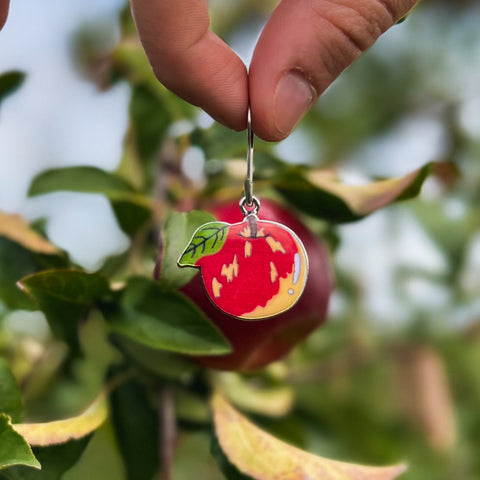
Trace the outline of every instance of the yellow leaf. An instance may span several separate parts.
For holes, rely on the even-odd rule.
[[[107,408],[106,393],[104,390],[97,398],[84,412],[77,416],[66,419],[42,423],[35,423],[13,424],[13,428],[32,446],[45,446],[64,443],[74,439],[79,439],[89,434],[97,429],[105,420],[107,416]]]
[[[442,453],[448,453],[454,448],[457,438],[456,414],[444,360],[436,351],[427,346],[411,345],[406,345],[396,351],[396,398],[401,410],[414,427],[424,434],[431,447]]]
[[[421,169],[412,172],[404,177],[385,179],[361,185],[352,185],[341,183],[335,172],[322,170],[313,170],[307,174],[308,180],[315,186],[345,200],[352,210],[357,214],[362,216],[374,211],[383,206],[387,205],[392,202],[400,195],[404,192],[406,188],[412,184],[419,175]]]
[[[341,462],[319,457],[291,446],[277,439],[256,427],[231,406],[221,394],[217,393],[213,397],[211,403],[213,413],[216,436],[223,451],[233,465],[244,474],[249,476],[256,480],[381,480],[392,480],[405,471],[405,465],[399,465],[384,467],[372,467]]]
[[[257,414],[273,417],[280,417],[286,415],[292,408],[294,401],[293,389],[289,386],[261,387],[257,386],[255,382],[250,382],[238,374],[233,372],[216,372],[214,377],[219,386],[229,400],[238,407],[244,410]]]
[[[0,212],[0,236],[3,236],[21,245],[27,249],[33,251],[40,253],[52,255],[59,254],[60,250],[45,239],[32,229],[29,226],[25,220],[20,215],[11,215]]]

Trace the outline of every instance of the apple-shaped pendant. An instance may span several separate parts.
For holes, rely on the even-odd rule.
[[[279,223],[260,220],[255,213],[248,213],[242,222],[233,224],[221,222],[210,222],[198,228],[178,261],[180,267],[195,267],[200,269],[205,288],[211,301],[224,312],[235,317],[247,320],[260,320],[279,314],[289,309],[297,302],[305,287],[308,271],[308,258],[303,244],[293,231]]]

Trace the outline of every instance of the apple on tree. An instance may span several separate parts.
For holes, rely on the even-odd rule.
[[[221,356],[205,356],[195,358],[201,363],[212,368],[227,370],[244,371],[257,369],[284,356],[299,342],[324,322],[332,286],[332,274],[326,247],[316,236],[289,211],[270,200],[262,199],[259,217],[245,222],[237,201],[213,207],[212,212],[219,221],[202,226],[208,231],[197,230],[196,234],[180,259],[180,264],[200,267],[202,273],[194,277],[181,291],[198,305],[231,343],[234,352]],[[309,273],[306,277],[307,261],[302,241],[309,259]],[[270,318],[272,308],[283,313]],[[210,244],[205,247],[204,240],[209,239]]]

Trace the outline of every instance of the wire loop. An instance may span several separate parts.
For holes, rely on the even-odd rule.
[[[245,199],[247,206],[251,206],[255,203],[253,193],[253,159],[254,139],[254,135],[251,126],[251,112],[249,106],[247,113],[247,136],[248,140],[247,161],[247,172],[246,179],[244,183]],[[241,205],[243,201],[242,198]]]

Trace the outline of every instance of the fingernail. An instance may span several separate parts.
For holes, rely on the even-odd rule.
[[[277,85],[274,98],[274,121],[277,129],[282,135],[287,135],[292,131],[303,116],[315,101],[317,95],[315,90],[311,84],[302,73],[293,70],[286,73],[280,80]]]

